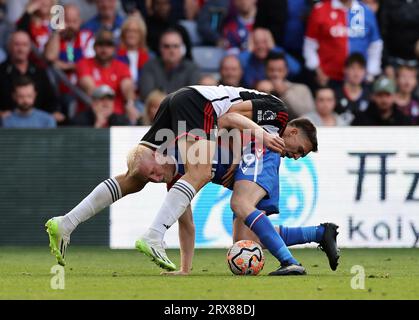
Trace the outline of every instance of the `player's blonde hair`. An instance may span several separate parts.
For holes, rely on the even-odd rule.
[[[143,145],[139,144],[130,150],[127,156],[127,161],[128,173],[126,173],[130,176],[142,179],[146,179],[141,174],[140,167],[141,169],[141,165],[147,157],[147,155],[151,154],[152,150],[149,148]]]

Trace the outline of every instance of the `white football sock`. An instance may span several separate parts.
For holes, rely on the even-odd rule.
[[[85,198],[73,209],[62,218],[59,224],[61,230],[65,235],[70,235],[79,224],[89,219],[102,210],[121,198],[122,194],[119,184],[115,178],[110,178],[101,183]]]
[[[146,237],[155,241],[159,242],[163,241],[165,232],[177,221],[184,212],[189,204],[190,204],[196,193],[195,188],[185,180],[180,179],[171,188],[166,196],[162,205],[146,235]]]

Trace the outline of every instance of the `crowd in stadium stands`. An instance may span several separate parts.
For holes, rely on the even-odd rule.
[[[284,100],[289,108],[290,118],[307,117],[319,126],[380,125],[419,125],[419,98],[418,77],[419,55],[419,0],[117,0],[0,0],[0,128],[54,128],[58,126],[77,126],[101,128],[125,125],[150,125],[162,101],[166,95],[184,86],[197,84],[243,86],[274,94]],[[57,4],[63,6],[64,11],[50,10]],[[65,28],[61,28],[59,22],[65,21]]]

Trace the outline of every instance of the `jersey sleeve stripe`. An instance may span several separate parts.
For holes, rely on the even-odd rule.
[[[221,101],[230,98],[227,96],[223,96],[223,97],[211,100],[211,102]]]

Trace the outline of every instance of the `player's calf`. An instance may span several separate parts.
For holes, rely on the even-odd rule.
[[[305,274],[302,272],[296,272],[296,271],[301,271],[301,268],[285,268],[291,266],[300,266],[299,262],[293,257],[291,253],[265,213],[255,208],[256,204],[266,195],[266,191],[262,187],[252,182],[243,180],[241,181],[236,181],[234,188],[233,196],[231,200],[231,205],[234,212],[242,219],[243,219],[247,227],[257,235],[261,242],[280,263],[282,268],[284,268],[280,273],[272,275],[284,275],[288,273],[288,271],[298,274]]]

